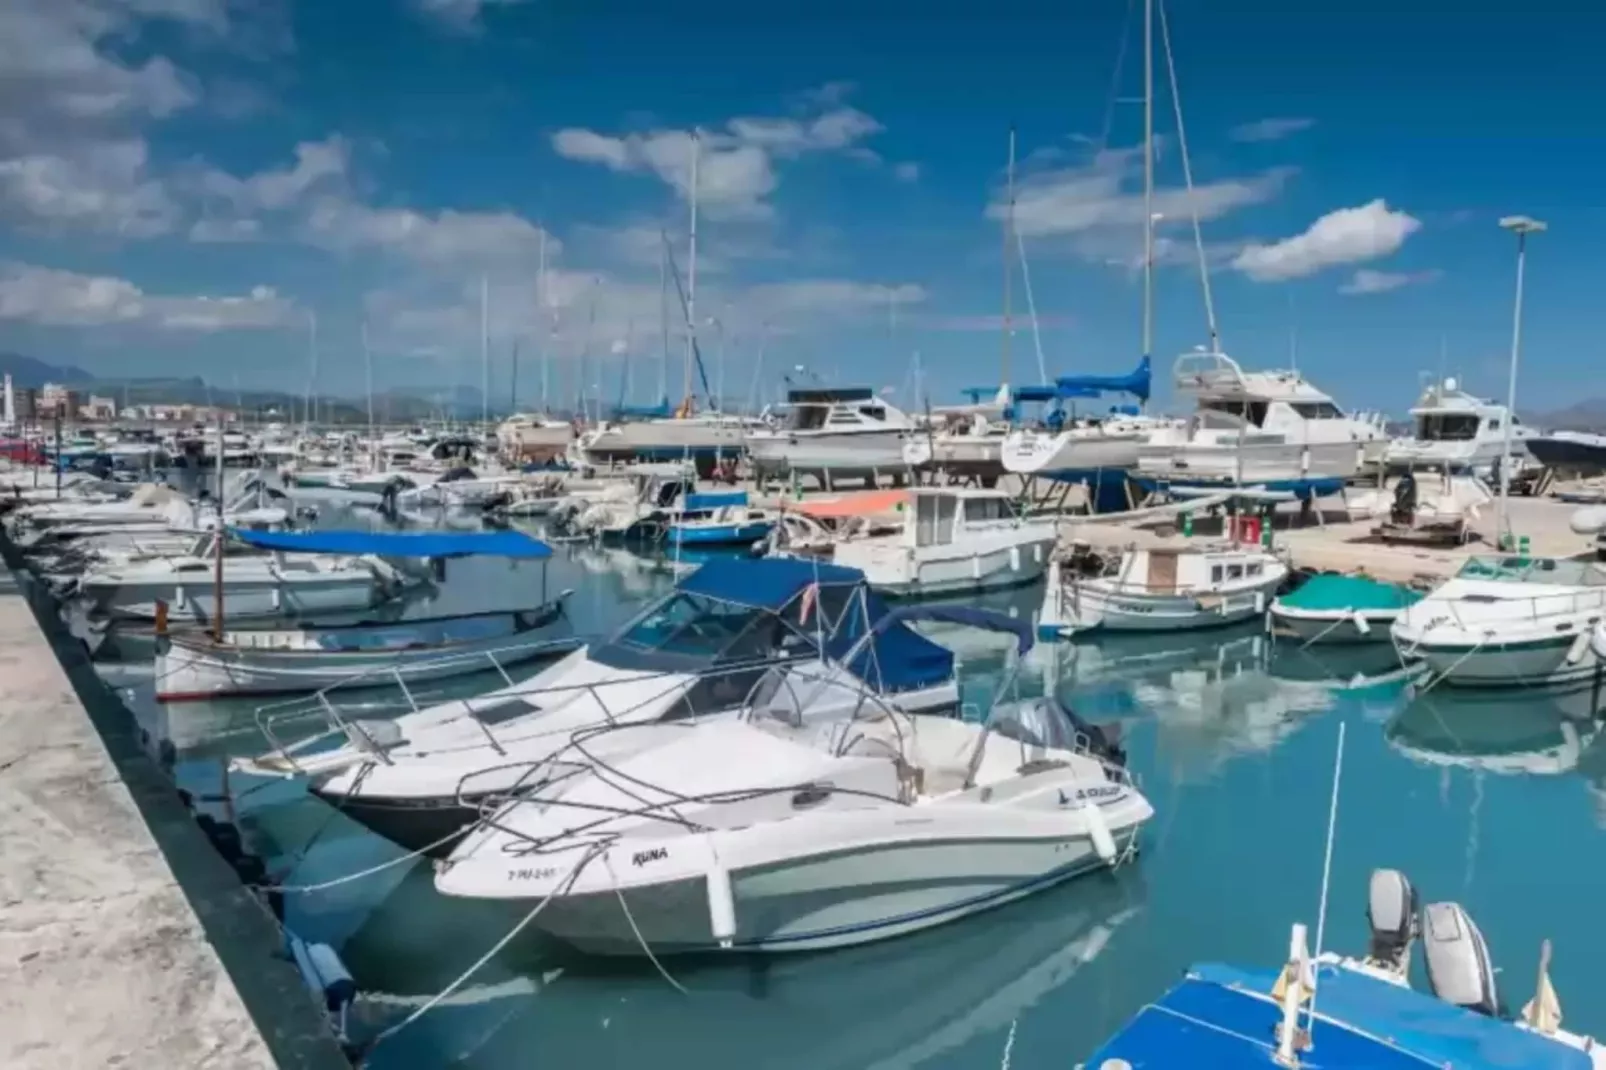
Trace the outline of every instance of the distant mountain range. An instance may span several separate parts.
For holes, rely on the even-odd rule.
[[[201,377],[174,378],[158,377],[102,378],[75,366],[58,365],[14,353],[0,351],[0,375],[11,375],[15,387],[38,389],[51,382],[115,398],[121,404],[155,403],[200,405],[217,404],[264,415],[271,412],[287,419],[301,419],[305,396],[283,392],[212,387]],[[422,387],[391,389],[373,395],[374,416],[383,423],[410,423],[443,417],[453,419],[476,419],[482,414],[480,390],[467,385],[439,389]],[[314,414],[323,422],[362,423],[368,420],[367,398],[317,397]]]

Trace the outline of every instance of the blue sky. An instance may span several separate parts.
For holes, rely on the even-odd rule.
[[[317,319],[320,393],[360,393],[365,323],[378,385],[479,383],[479,289],[489,290],[494,398],[506,398],[515,343],[526,401],[538,390],[543,351],[553,396],[566,400],[588,382],[615,400],[628,365],[634,401],[656,394],[662,361],[659,262],[665,232],[685,273],[690,133],[700,129],[698,336],[711,375],[736,399],[801,364],[830,379],[908,390],[915,352],[935,403],[1000,377],[1004,175],[1009,127],[1018,136],[1017,230],[1025,250],[1048,372],[1124,372],[1140,355],[1142,0],[918,5],[816,2],[767,5],[528,0],[8,0],[0,19],[0,347],[110,375],[202,374],[220,386],[306,388],[311,320]],[[1358,3],[1308,5],[1171,0],[1168,9],[1194,182],[1186,191],[1162,51],[1156,61],[1159,244],[1155,367],[1207,338],[1191,218],[1198,213],[1224,347],[1248,367],[1286,366],[1295,334],[1299,367],[1349,406],[1403,411],[1440,358],[1479,392],[1504,394],[1515,246],[1496,219],[1520,211],[1552,225],[1532,242],[1521,397],[1533,411],[1600,394],[1594,254],[1606,228],[1595,190],[1606,74],[1588,49],[1606,15],[1534,2],[1512,12]],[[1012,251],[1011,381],[1035,381],[1038,363],[1017,249]],[[678,394],[682,328],[677,303],[669,387]]]

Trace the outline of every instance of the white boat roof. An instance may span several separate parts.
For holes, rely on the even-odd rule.
[[[1332,397],[1309,382],[1296,370],[1275,370],[1246,373],[1237,362],[1223,353],[1197,350],[1178,357],[1173,367],[1174,387],[1181,393],[1191,394],[1201,398],[1288,401],[1333,402]]]

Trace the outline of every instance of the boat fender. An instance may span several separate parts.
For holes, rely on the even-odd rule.
[[[337,1013],[353,1002],[357,994],[356,983],[334,949],[326,943],[313,943],[306,946],[306,958],[320,985],[326,1008],[332,1013]]]
[[[1266,608],[1265,595],[1264,591],[1256,591],[1254,605],[1256,614],[1261,614],[1265,612]]]
[[[1589,646],[1591,631],[1585,630],[1576,635],[1567,652],[1564,662],[1569,665],[1576,664],[1584,655]]]
[[[731,949],[736,933],[736,922],[734,896],[729,870],[716,861],[706,873],[707,893],[712,935],[723,949]]]
[[[1358,633],[1364,636],[1370,634],[1371,630],[1371,626],[1363,611],[1358,610],[1353,613],[1352,618],[1353,622]]]
[[[1083,810],[1093,846],[1100,859],[1107,863],[1113,864],[1117,857],[1117,847],[1110,828],[1098,806],[1090,800],[1083,800]]]

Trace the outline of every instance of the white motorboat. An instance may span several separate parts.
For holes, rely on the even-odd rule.
[[[1093,629],[1112,631],[1164,631],[1209,628],[1262,615],[1289,571],[1284,560],[1256,545],[1199,543],[1182,546],[1130,548],[1113,560],[1080,548],[1067,562],[1053,561],[1039,623],[1039,636],[1055,640]]]
[[[1380,417],[1346,415],[1329,396],[1294,371],[1244,372],[1237,362],[1222,353],[1194,352],[1179,356],[1172,371],[1176,392],[1196,397],[1199,408],[1183,428],[1155,430],[1138,449],[1137,467],[1142,476],[1173,481],[1203,480],[1255,484],[1291,483],[1311,479],[1352,477],[1382,459],[1386,443]]]
[[[512,799],[461,842],[435,876],[436,889],[451,896],[527,901],[533,925],[590,953],[632,955],[722,950],[777,952],[839,947],[884,939],[963,918],[1125,859],[1153,811],[1100,731],[1075,720],[1052,698],[999,709],[983,724],[872,707],[852,718],[822,725],[791,704],[757,706],[748,716],[698,724],[660,746],[608,760],[581,757],[523,798]],[[972,609],[974,623],[1020,630],[1022,647],[1031,645],[1030,628]]]
[[[1076,421],[1064,428],[1021,428],[1010,432],[1002,443],[1002,461],[1005,471],[1027,477],[1039,477],[1062,482],[1095,482],[1106,477],[1119,478],[1138,465],[1139,448],[1153,433],[1177,427],[1178,421],[1140,415],[1113,415],[1105,419]]]
[[[1391,637],[1402,658],[1426,661],[1436,683],[1477,687],[1555,685],[1595,679],[1603,663],[1590,642],[1592,630],[1606,617],[1606,571],[1591,561],[1511,556],[1470,558],[1452,578],[1404,612],[1391,628]]]
[[[541,780],[553,756],[579,746],[587,753],[622,753],[671,742],[699,718],[736,715],[756,693],[806,709],[810,720],[843,719],[875,696],[910,712],[954,712],[959,700],[951,653],[896,623],[873,633],[887,611],[857,571],[789,559],[721,559],[702,565],[605,641],[593,643],[526,681],[478,697],[411,712],[385,722],[347,720],[332,703],[339,691],[261,711],[274,750],[235,767],[254,774],[311,777],[310,791],[376,832],[409,849],[444,854],[453,838],[479,819],[481,806]],[[278,744],[273,725],[322,711],[330,729],[287,746]],[[330,739],[344,740],[345,746],[327,750]]]
[[[1284,633],[1302,645],[1350,643],[1387,643],[1391,626],[1408,607],[1421,599],[1421,592],[1363,576],[1322,574],[1312,576],[1293,591],[1272,600],[1268,609],[1272,622]]]
[[[799,388],[788,391],[785,425],[774,429],[749,431],[745,441],[751,463],[761,479],[794,473],[817,478],[828,490],[837,479],[874,481],[885,474],[900,482],[905,472],[904,443],[917,433],[914,423],[906,414],[867,388]]]
[[[538,413],[517,413],[508,417],[497,428],[499,448],[504,457],[521,462],[546,462],[563,456],[575,438],[574,423]]]
[[[1346,497],[1346,504],[1351,517],[1374,517],[1383,522],[1379,534],[1394,538],[1420,538],[1436,536],[1448,541],[1465,542],[1472,531],[1471,524],[1496,500],[1488,485],[1468,468],[1447,467],[1443,472],[1407,471],[1390,489],[1378,488]]]
[[[542,562],[542,604],[530,609],[333,627],[304,625],[273,630],[255,628],[219,634],[200,628],[178,629],[158,641],[153,674],[157,701],[174,702],[233,695],[260,695],[316,691],[327,687],[398,686],[490,671],[504,672],[508,666],[567,653],[576,646],[563,609],[570,590],[549,601],[545,597],[545,564],[552,549],[521,532],[466,533],[382,534],[367,537],[376,556],[444,557],[489,556]],[[299,540],[311,547],[344,550],[355,532],[313,532]]]
[[[1427,387],[1410,413],[1413,420],[1412,435],[1388,442],[1385,461],[1390,469],[1437,468],[1469,468],[1487,478],[1506,451],[1506,437],[1509,433],[1513,457],[1520,462],[1530,459],[1526,443],[1533,433],[1508,414],[1506,406],[1487,399],[1480,399],[1461,388],[1453,377]]]
[[[930,597],[1035,583],[1044,574],[1057,537],[1054,522],[1021,519],[1008,495],[996,490],[945,488],[918,488],[904,492],[901,529],[894,534],[853,538],[836,543],[830,558],[834,563],[863,571],[872,587],[897,597]]]
[[[1598,476],[1606,473],[1606,435],[1588,432],[1562,430],[1543,435],[1532,435],[1526,442],[1528,452],[1543,466],[1562,473],[1584,476]]]
[[[745,435],[760,428],[758,421],[717,413],[697,413],[688,415],[621,422],[604,422],[582,434],[575,443],[585,465],[602,468],[624,463],[656,463],[689,462],[706,471],[719,459],[741,457]]]
[[[666,533],[671,516],[678,511],[679,504],[695,490],[695,470],[685,463],[653,463],[633,465],[626,470],[627,484],[616,491],[605,492],[594,497],[577,499],[575,508],[562,524],[577,533],[609,540],[638,541],[658,541]]]
[[[976,477],[986,486],[991,487],[1004,472],[1002,460],[1003,443],[1011,428],[1004,416],[1008,401],[1007,387],[994,403],[933,409],[922,426],[904,440],[902,448],[904,465],[911,469],[930,469],[948,476]]]

